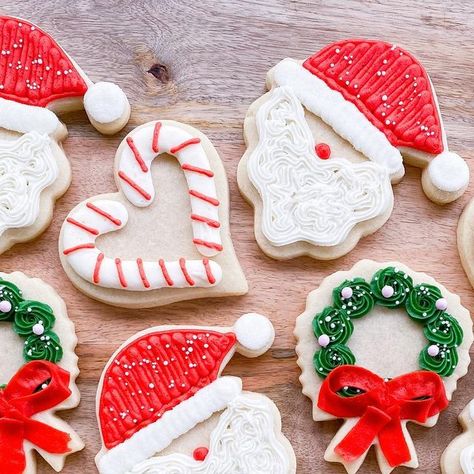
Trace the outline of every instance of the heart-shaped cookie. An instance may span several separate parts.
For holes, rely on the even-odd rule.
[[[217,152],[205,135],[192,127],[177,122],[164,120],[146,123],[127,135],[116,151],[115,176],[120,192],[95,197],[82,202],[70,212],[62,227],[59,242],[60,255],[64,269],[75,286],[89,296],[110,304],[128,307],[151,307],[199,297],[243,294],[247,292],[247,284],[234,252],[229,230],[229,193],[224,169]],[[102,235],[119,230],[116,238]]]

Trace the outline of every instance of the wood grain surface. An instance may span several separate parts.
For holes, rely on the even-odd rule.
[[[121,0],[73,0],[1,0],[1,12],[30,19],[55,37],[93,80],[111,80],[123,86],[133,107],[132,118],[125,131],[109,139],[97,134],[82,111],[62,117],[70,132],[64,146],[73,168],[73,182],[68,192],[57,204],[51,227],[33,243],[18,245],[0,257],[1,271],[21,270],[53,285],[66,301],[79,338],[81,407],[65,415],[87,443],[84,451],[69,457],[64,473],[94,473],[94,456],[100,447],[95,415],[95,390],[102,368],[115,348],[134,333],[149,326],[169,323],[230,325],[242,312],[255,311],[269,315],[277,329],[275,345],[265,356],[251,361],[237,355],[224,372],[242,377],[245,388],[270,395],[282,412],[283,429],[296,450],[299,473],[343,473],[342,467],[323,462],[323,451],[338,427],[338,422],[313,423],[310,402],[301,394],[294,351],[293,327],[296,316],[302,312],[307,293],[318,285],[325,275],[351,266],[361,258],[400,260],[416,270],[427,272],[452,291],[457,292],[468,309],[474,304],[474,294],[462,269],[456,247],[456,225],[462,209],[474,192],[474,183],[460,200],[443,208],[432,203],[422,194],[419,170],[409,168],[403,182],[395,187],[395,209],[388,223],[375,234],[362,240],[351,254],[332,262],[322,263],[305,257],[282,263],[266,258],[256,245],[253,235],[253,212],[238,193],[235,176],[238,162],[244,151],[242,126],[247,106],[264,92],[265,72],[285,56],[303,59],[329,42],[348,37],[367,37],[384,39],[406,47],[424,63],[436,87],[451,148],[469,160],[474,175],[474,42],[474,2],[465,1],[383,1],[327,0],[318,2],[274,0]],[[112,173],[113,154],[122,137],[137,125],[153,119],[172,119],[189,123],[207,134],[219,151],[227,170],[231,192],[231,227],[236,250],[251,287],[247,296],[180,303],[157,309],[132,311],[114,308],[93,301],[74,289],[61,268],[56,247],[59,230],[68,210],[88,196],[115,190]],[[439,474],[439,459],[448,442],[461,431],[455,418],[474,395],[474,378],[472,369],[460,383],[452,402],[434,429],[411,426],[421,465],[417,473]],[[360,473],[378,473],[372,453]],[[391,341],[378,341],[381,356],[400,357],[387,351]],[[41,460],[39,473],[53,472]],[[398,468],[400,474],[410,471]]]

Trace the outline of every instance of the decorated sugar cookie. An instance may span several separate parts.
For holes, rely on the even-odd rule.
[[[256,357],[267,351],[274,341],[274,330],[270,321],[262,315],[250,313],[238,319],[233,328],[166,326],[155,327],[138,333],[122,345],[111,358],[105,368],[99,383],[97,398],[97,414],[103,445],[95,460],[100,474],[149,474],[153,473],[212,474],[286,474],[295,473],[296,463],[291,445],[281,432],[280,414],[269,398],[259,394],[243,391],[241,378],[229,375],[221,376],[222,371],[236,350],[247,357]]]
[[[463,434],[456,437],[448,446],[444,452],[441,459],[441,469],[443,474],[474,474],[474,401],[472,400],[460,414],[459,421],[464,430]]]
[[[462,265],[472,286],[474,286],[474,198],[467,205],[462,213],[458,223],[457,234],[457,245]]]
[[[327,277],[318,288],[309,294],[305,311],[297,318],[295,330],[298,363],[302,372],[300,379],[304,393],[313,403],[313,420],[321,421],[339,418],[345,421],[325,451],[325,460],[343,464],[349,474],[354,474],[360,469],[370,448],[374,445],[380,472],[387,474],[399,466],[418,467],[415,445],[408,430],[408,423],[413,422],[428,427],[435,426],[440,412],[447,408],[459,378],[465,375],[470,362],[469,349],[473,341],[471,317],[468,310],[461,305],[459,298],[426,274],[415,272],[400,263],[379,263],[364,259],[348,271],[338,272]]]
[[[383,225],[390,216],[393,205],[392,185],[404,176],[404,162],[422,168],[422,183],[424,191],[431,200],[441,204],[457,199],[466,190],[469,179],[469,168],[459,156],[449,151],[435,92],[428,75],[422,66],[411,54],[397,46],[375,41],[349,40],[331,44],[302,62],[286,58],[270,70],[267,76],[268,92],[252,104],[247,114],[244,129],[247,150],[239,165],[238,176],[239,187],[244,197],[255,207],[255,233],[258,244],[267,255],[280,260],[306,254],[319,259],[334,259],[349,252],[363,236],[373,233]]]
[[[229,230],[229,193],[224,169],[217,152],[205,135],[194,128],[177,122],[164,120],[146,123],[127,135],[116,152],[115,173],[119,193],[96,196],[76,206],[69,214],[62,227],[59,242],[61,261],[68,276],[76,287],[91,297],[113,305],[135,307],[158,306],[176,301],[201,297],[243,294],[247,292],[247,284],[234,253]],[[101,237],[109,232],[116,232],[115,240]]]
[[[56,471],[61,471],[66,456],[83,448],[83,443],[69,425],[54,414],[59,410],[70,409],[78,405],[80,397],[75,381],[78,374],[77,357],[74,352],[77,340],[73,323],[69,320],[64,302],[52,288],[41,280],[29,278],[19,271],[10,274],[0,273],[0,345],[2,349],[2,358],[0,364],[0,460],[1,472],[12,474],[34,474],[36,470],[35,451]]]
[[[130,107],[124,92],[115,84],[104,82],[94,84],[54,40],[38,27],[24,20],[0,15],[0,246],[0,254],[16,243],[33,239],[45,229],[51,220],[54,203],[67,189],[70,183],[70,166],[61,145],[67,134],[66,128],[55,114],[84,107],[93,125],[104,133],[113,133],[121,129],[127,122],[130,114]]]

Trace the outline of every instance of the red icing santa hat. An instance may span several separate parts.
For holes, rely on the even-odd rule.
[[[432,158],[429,170],[432,181],[441,190],[454,192],[466,186],[469,178],[469,171],[465,162],[457,155],[448,151],[435,93],[428,75],[420,63],[408,52],[397,46],[378,41],[362,40],[346,40],[331,44],[309,58],[301,64],[288,59],[281,62],[273,69],[274,81],[281,86],[290,86],[302,104],[311,112],[318,116],[368,158],[387,167],[392,175],[403,175],[401,151],[415,157]],[[450,179],[446,179],[446,173],[450,174]]]
[[[261,355],[270,347],[274,339],[274,330],[270,321],[262,315],[251,313],[241,317],[231,330],[177,326],[168,326],[153,328],[138,334],[124,344],[110,359],[102,375],[97,398],[97,413],[104,449],[97,455],[96,462],[101,474],[116,474],[128,472],[134,466],[166,448],[171,442],[228,405],[241,392],[242,384],[240,378],[229,376],[219,377],[222,371],[236,350],[250,357]]]
[[[0,15],[0,127],[23,133],[34,131],[51,134],[61,125],[53,111],[71,110],[83,105],[91,122],[96,128],[104,133],[114,133],[122,128],[128,120],[131,108],[124,93],[117,85],[107,82],[93,83],[57,43],[53,38],[36,26],[24,20]]]

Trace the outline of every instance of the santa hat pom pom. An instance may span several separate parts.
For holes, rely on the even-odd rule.
[[[469,168],[465,161],[458,155],[452,152],[444,151],[433,159],[428,166],[428,172],[431,183],[439,190],[450,193],[457,193],[464,189],[468,185],[470,173]]]
[[[234,331],[239,344],[238,351],[248,357],[256,357],[266,352],[272,346],[275,336],[275,330],[270,320],[265,316],[255,313],[248,313],[241,316],[234,325]]]
[[[96,129],[105,134],[112,134],[118,132],[128,121],[130,114],[130,105],[126,96],[122,89],[115,84],[108,82],[99,82],[89,86],[84,96],[84,107],[91,123]]]

